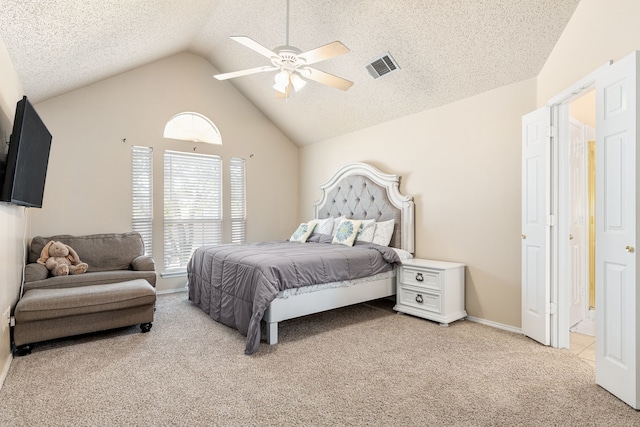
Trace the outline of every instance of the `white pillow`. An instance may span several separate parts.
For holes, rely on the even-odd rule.
[[[314,222],[317,223],[312,233],[315,233],[331,235],[334,227],[334,219],[331,217],[324,219],[316,219],[308,222]]]
[[[289,241],[293,242],[304,243],[311,234],[316,226],[315,222],[311,221],[310,223],[301,223],[298,227],[294,232],[290,238]]]
[[[383,246],[388,246],[391,240],[393,234],[394,228],[394,219],[386,221],[378,222],[377,221],[372,242],[373,243]]]
[[[392,248],[397,254],[399,257],[401,261],[403,261],[408,260],[413,258],[413,255],[409,252],[402,249],[396,248]]]
[[[374,235],[376,224],[375,220],[363,220],[359,233],[356,237],[356,241],[372,242]]]
[[[360,229],[362,221],[360,220],[343,219],[338,226],[332,241],[333,244],[340,244],[348,246],[352,246],[355,241],[356,236]]]

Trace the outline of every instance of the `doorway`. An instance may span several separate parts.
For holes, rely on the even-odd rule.
[[[522,329],[524,334],[546,345],[564,348],[569,347],[570,289],[566,284],[571,276],[569,266],[571,224],[568,206],[571,200],[567,169],[569,152],[568,144],[559,143],[569,139],[569,103],[594,86],[596,90],[596,139],[595,232],[596,366],[596,383],[636,409],[640,409],[640,359],[636,358],[640,338],[640,292],[636,267],[640,259],[636,250],[636,241],[640,240],[639,223],[640,205],[636,190],[640,182],[636,172],[640,167],[640,115],[640,50],[618,60],[606,64],[548,102],[546,106],[523,116],[522,159],[523,163],[522,188]]]
[[[570,288],[569,325],[570,330],[595,337],[595,167],[595,137],[596,117],[595,90],[591,89],[583,95],[569,104],[569,125],[568,154],[568,163],[565,167],[568,174],[569,200],[568,214],[569,218],[569,259],[570,263],[568,284]]]
[[[552,342],[553,347],[571,348],[571,338],[573,333],[578,333],[592,337],[596,336],[595,271],[596,238],[595,219],[596,194],[595,190],[596,166],[596,96],[595,81],[588,85],[583,85],[577,90],[573,90],[570,96],[555,105],[558,110],[558,142],[554,151],[557,157],[556,166],[557,180],[556,213],[558,217],[558,226],[554,234],[558,251],[557,264],[557,274],[552,297],[557,298],[558,309],[553,328],[558,332]],[[591,345],[593,353],[590,358],[595,359],[595,345]],[[583,342],[595,343],[584,338]]]
[[[569,302],[568,307],[569,349],[583,361],[595,367],[596,347],[595,262],[596,241],[595,236],[595,191],[596,109],[595,88],[590,88],[568,104],[569,117],[567,140],[559,143],[567,145],[567,164],[560,168],[560,174],[565,176],[568,192],[568,251],[567,282],[559,285],[568,287]]]

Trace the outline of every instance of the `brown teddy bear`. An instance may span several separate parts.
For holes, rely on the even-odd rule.
[[[71,274],[78,274],[85,273],[88,268],[88,264],[81,262],[78,255],[74,249],[64,243],[57,241],[49,241],[41,251],[41,255],[37,262],[46,266],[53,276],[61,276]]]

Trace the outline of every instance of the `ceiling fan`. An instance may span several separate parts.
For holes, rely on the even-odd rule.
[[[272,65],[263,66],[239,71],[214,75],[215,79],[222,80],[264,72],[279,71],[275,76],[275,83],[273,87],[276,91],[276,98],[288,98],[292,87],[296,92],[302,89],[306,83],[306,79],[315,81],[319,83],[346,91],[352,86],[353,82],[308,66],[350,52],[346,46],[338,41],[304,52],[297,48],[289,45],[289,0],[286,2],[286,44],[270,50],[247,36],[231,36],[232,39],[270,59]]]

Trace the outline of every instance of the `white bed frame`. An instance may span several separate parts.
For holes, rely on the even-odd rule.
[[[314,205],[314,218],[319,218],[330,203],[336,202],[330,199],[330,195],[334,195],[354,177],[364,177],[380,189],[385,196],[383,213],[373,214],[365,212],[346,212],[344,207],[341,211],[336,212],[337,216],[344,215],[358,219],[370,219],[372,215],[376,220],[391,216],[400,219],[396,223],[392,245],[413,253],[414,249],[414,204],[412,196],[402,195],[399,190],[400,176],[383,173],[372,166],[364,163],[351,163],[338,170],[332,178],[320,187],[323,191],[322,199]],[[350,305],[396,295],[395,277],[368,282],[363,285],[357,285],[327,289],[276,299],[272,301],[263,318],[267,324],[266,339],[270,346],[278,342],[278,322]],[[344,199],[346,205],[354,206],[358,204],[359,198],[351,200]],[[344,197],[357,197],[346,192]],[[331,208],[335,213],[335,205]]]

